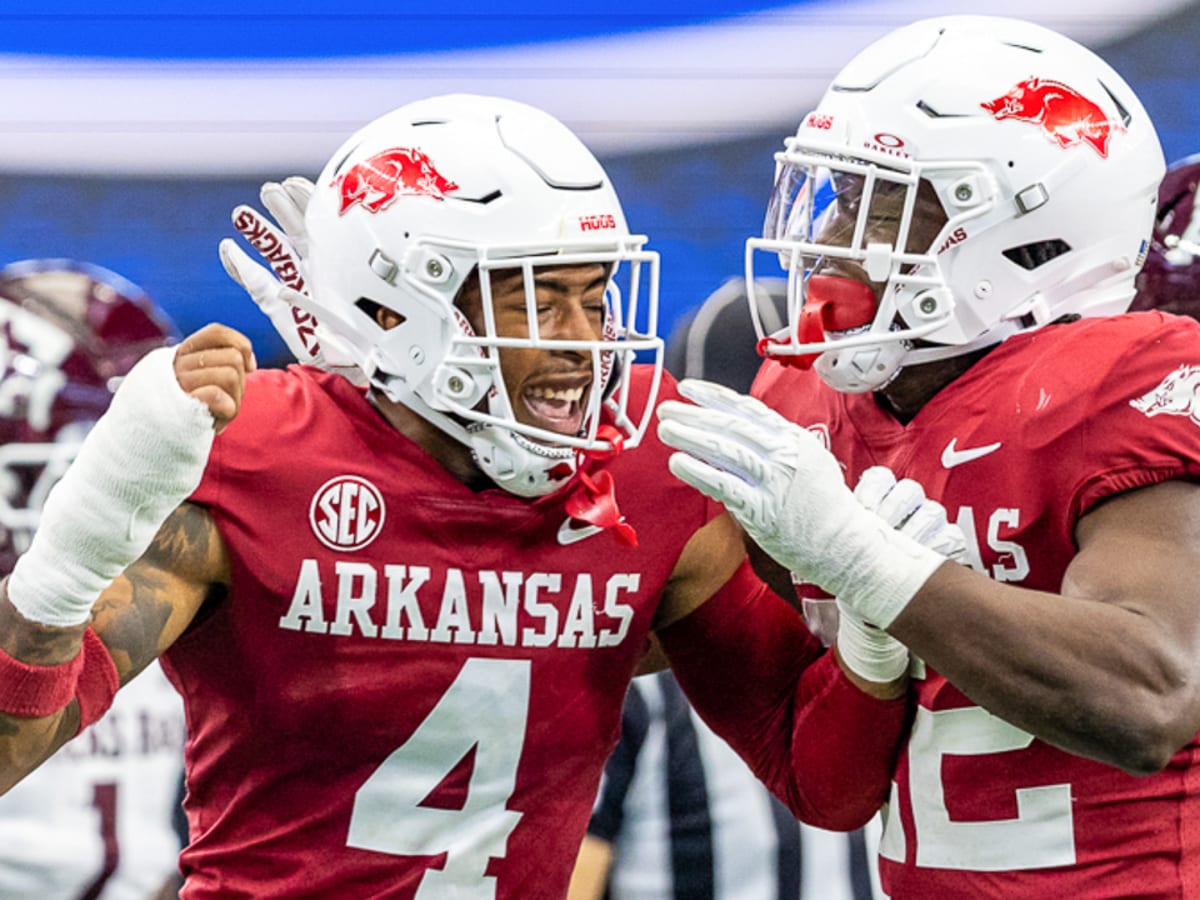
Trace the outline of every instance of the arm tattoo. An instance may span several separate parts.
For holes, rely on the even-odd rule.
[[[26,620],[7,600],[7,579],[4,583],[5,602],[0,603],[0,647],[11,656],[27,663],[38,665],[55,665],[67,662],[74,658],[78,652],[85,626],[58,628]]]
[[[103,619],[102,638],[124,673],[127,667],[120,664],[119,653],[127,658],[129,674],[122,681],[139,672],[163,651],[184,627],[214,586],[227,581],[223,547],[210,516],[203,508],[185,503],[173,512],[160,529],[147,550],[100,599],[95,608],[98,626]],[[177,614],[187,618],[181,623]]]

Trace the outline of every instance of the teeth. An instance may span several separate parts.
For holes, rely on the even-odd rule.
[[[571,403],[580,401],[585,390],[581,387],[562,390],[555,390],[548,388],[533,388],[529,390],[529,394],[535,399],[548,400],[558,402],[562,402]]]

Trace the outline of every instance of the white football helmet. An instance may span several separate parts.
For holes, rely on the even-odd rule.
[[[343,340],[372,385],[471,448],[479,467],[500,486],[520,496],[540,496],[562,485],[575,472],[582,453],[603,454],[638,444],[649,424],[661,375],[663,342],[657,335],[658,255],[643,249],[646,237],[630,234],[618,199],[603,168],[575,135],[550,115],[515,101],[474,95],[447,95],[412,103],[375,120],[346,141],[322,171],[307,209],[309,311]],[[581,433],[569,435],[517,421],[500,366],[500,348],[525,347],[584,354],[591,360],[592,381],[585,395]],[[537,266],[601,263],[610,269],[602,340],[556,340],[539,337],[533,279]],[[496,334],[490,287],[496,272],[516,270],[524,274],[528,335],[519,337]],[[478,335],[454,303],[471,273],[478,272],[485,330]],[[631,403],[629,380],[621,377],[638,354],[654,367],[649,395]],[[373,314],[379,306],[395,312],[402,321],[392,329],[381,328]]]
[[[1155,129],[1134,92],[1109,65],[1075,41],[1029,22],[996,17],[950,16],[920,21],[891,33],[860,53],[843,69],[776,158],[776,180],[761,238],[746,243],[746,277],[753,280],[759,251],[769,251],[789,274],[788,327],[767,335],[755,311],[763,354],[816,370],[835,390],[857,392],[881,389],[905,366],[962,355],[1068,315],[1099,316],[1124,312],[1134,296],[1134,279],[1145,258],[1164,161]],[[855,185],[850,206],[838,200],[842,183]],[[929,226],[931,205],[943,219],[935,236]],[[830,237],[828,223],[838,215],[847,224]]]

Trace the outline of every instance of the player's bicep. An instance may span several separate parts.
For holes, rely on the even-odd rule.
[[[1155,624],[1162,637],[1193,657],[1192,649],[1200,642],[1200,617],[1196,616],[1195,572],[1200,569],[1200,485],[1179,481],[1171,481],[1119,494],[1090,511],[1077,523],[1076,538],[1080,550],[1064,574],[1062,594],[1110,603],[1137,613]]]
[[[697,530],[688,541],[671,575],[656,613],[654,624],[655,629],[662,628],[680,619],[704,603],[720,589],[741,566],[746,556],[741,529],[728,513],[722,513]]]
[[[202,507],[187,502],[176,509],[163,524],[146,552],[123,572],[101,595],[94,607],[93,627],[111,653],[123,685],[170,646],[186,628],[206,601],[225,589],[229,582],[229,563],[226,547],[209,513]]]

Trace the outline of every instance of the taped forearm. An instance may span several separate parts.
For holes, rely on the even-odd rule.
[[[823,656],[820,642],[805,628],[799,614],[765,588],[745,567],[703,606],[658,634],[680,684],[702,718],[744,758],[758,777],[806,823],[837,830],[850,830],[865,824],[886,798],[905,720],[905,700],[878,700],[857,689],[845,676],[830,653]]]
[[[830,545],[833,549],[822,558],[818,567],[808,559],[797,570],[854,610],[865,620],[886,629],[931,576],[946,560],[944,556],[890,526],[878,516],[862,508],[847,510],[847,525]]]
[[[866,622],[853,609],[839,602],[837,603],[838,613],[837,647],[843,663],[850,670],[865,680],[880,683],[892,682],[904,676],[908,670],[909,658],[907,647],[880,629]]]
[[[143,554],[166,517],[199,485],[213,440],[213,419],[205,405],[181,390],[173,371],[174,348],[160,348],[143,357],[124,380],[107,411],[86,438],[74,463],[47,497],[39,526],[28,552],[19,559],[8,584],[9,600],[29,621],[67,628],[87,621],[97,596],[130,564]]]

